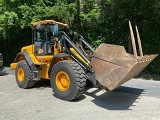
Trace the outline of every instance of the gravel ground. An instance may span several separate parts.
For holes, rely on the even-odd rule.
[[[49,81],[42,81],[38,82],[34,88],[30,89],[22,89],[18,88],[15,79],[13,71],[7,71],[8,75],[0,76],[0,116],[0,120],[52,120],[50,119],[59,120],[103,120],[107,119],[114,120],[160,120],[160,82],[158,81],[147,80],[137,79],[133,79],[111,92],[108,92],[94,88],[87,88],[85,92],[78,100],[71,102],[60,100],[54,97],[52,91],[50,87]]]

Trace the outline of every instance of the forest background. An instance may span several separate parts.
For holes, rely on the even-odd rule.
[[[134,25],[137,25],[140,33],[142,44],[144,54],[160,54],[160,0],[0,0],[0,53],[2,53],[4,58],[4,65],[9,66],[11,62],[13,62],[16,55],[22,47],[27,45],[32,44],[32,29],[31,23],[37,21],[47,19],[52,19],[61,22],[67,23],[76,32],[82,35],[92,46],[96,47],[103,42],[111,44],[123,45],[128,52],[129,42],[129,32],[128,21],[131,21],[134,29]],[[160,73],[160,55],[145,69],[145,72],[152,73]]]

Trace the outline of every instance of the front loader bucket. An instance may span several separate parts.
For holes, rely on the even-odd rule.
[[[95,72],[96,79],[97,79],[102,86],[106,87],[110,91],[118,87],[132,78],[137,75],[158,55],[146,55],[142,57],[139,56],[138,55],[136,60],[134,57],[135,56],[127,53],[126,52],[123,46],[112,45],[108,44],[102,43],[95,51],[92,58],[91,63],[92,67]]]
[[[93,69],[95,72],[95,76],[99,83],[110,91],[113,90],[129,80],[140,73],[157,55],[143,55],[142,51],[140,52],[141,56],[137,56],[137,52],[135,49],[135,45],[134,47],[132,43],[133,49],[135,50],[136,54],[133,55],[126,52],[123,46],[114,45],[102,43],[95,51],[91,60],[91,65]],[[140,46],[139,46],[140,48],[142,47]]]

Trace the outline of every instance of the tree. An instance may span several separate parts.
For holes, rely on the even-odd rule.
[[[85,39],[94,46],[98,46],[102,42],[121,45],[125,45],[127,48],[129,35],[128,21],[130,20],[133,25],[137,24],[139,29],[142,41],[142,45],[145,53],[159,53],[160,43],[159,45],[160,33],[159,35],[160,27],[160,1],[158,0],[119,0],[71,0],[34,0],[30,1],[22,0],[0,0],[0,39],[1,43],[0,46],[0,50],[4,55],[5,65],[7,65],[14,60],[14,56],[20,51],[21,47],[31,44],[31,38],[32,34],[31,27],[31,23],[37,21],[45,19],[52,19],[69,24],[73,30],[83,35]],[[149,71],[151,67],[153,72],[160,72],[160,67],[155,67],[160,63],[160,58],[156,58],[158,59],[152,63],[148,69]],[[7,47],[10,46],[10,49]]]

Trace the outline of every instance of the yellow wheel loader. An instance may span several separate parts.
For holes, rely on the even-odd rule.
[[[147,66],[157,55],[143,55],[138,29],[136,29],[137,33],[138,43],[140,54],[138,57],[133,33],[132,28],[130,22],[129,23],[132,41],[134,55],[130,54],[126,52],[123,46],[114,45],[102,43],[98,48],[94,50],[81,35],[76,35],[72,40],[68,33],[69,29],[68,25],[63,23],[57,22],[53,20],[42,20],[32,24],[33,28],[33,32],[32,38],[33,44],[22,48],[20,53],[18,53],[15,59],[14,63],[11,63],[11,68],[15,69],[15,73],[16,81],[19,87],[24,89],[32,87],[36,84],[35,83],[41,79],[47,79],[49,80],[55,96],[58,98],[69,101],[73,100],[77,98],[83,94],[86,85],[86,81],[90,81],[94,86],[99,88],[104,89],[111,91],[118,87],[135,76]]]
[[[3,57],[1,53],[0,54],[0,76],[5,75],[6,72],[3,66]]]

